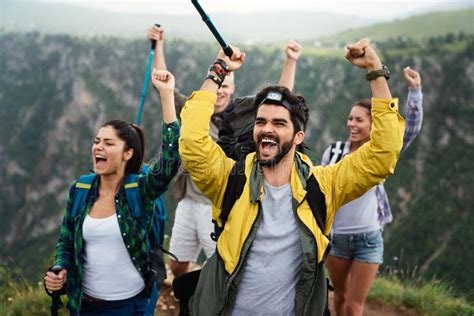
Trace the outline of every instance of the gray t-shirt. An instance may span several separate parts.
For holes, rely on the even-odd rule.
[[[264,182],[264,197],[262,203],[262,220],[248,254],[243,270],[243,274],[238,287],[235,305],[232,314],[233,316],[264,315],[295,315],[294,301],[297,284],[302,266],[302,259],[303,253],[295,216],[292,207],[292,197],[291,188],[289,184],[275,188]]]

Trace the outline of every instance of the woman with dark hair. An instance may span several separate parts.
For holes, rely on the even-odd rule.
[[[382,230],[384,225],[393,220],[383,182],[367,191],[364,195],[344,205],[337,210],[331,233],[331,247],[326,266],[334,288],[334,302],[336,315],[362,315],[366,296],[374,280],[380,264],[383,262],[383,243]],[[347,120],[347,127],[349,134],[348,140],[344,142],[337,142],[328,147],[323,154],[322,166],[335,164],[345,156],[354,152],[370,140],[372,119],[371,108],[371,100],[365,99],[354,103]],[[406,149],[415,138],[421,129],[423,113],[422,104],[421,81],[419,73],[407,67],[404,71],[404,75],[409,87],[407,102],[405,110],[405,128],[402,151]]]
[[[82,210],[75,216],[71,214],[79,185],[77,180],[71,185],[56,250],[56,258],[53,269],[60,273],[48,272],[44,278],[47,291],[59,291],[65,284],[68,297],[68,308],[72,315],[142,315],[146,312],[145,278],[149,269],[149,244],[146,240],[146,231],[137,218],[133,216],[125,191],[124,180],[129,173],[138,174],[137,181],[141,203],[146,213],[153,212],[153,201],[166,190],[169,183],[177,171],[179,163],[178,145],[179,129],[174,106],[174,78],[169,72],[153,70],[152,81],[159,92],[162,103],[163,122],[162,133],[163,137],[161,157],[150,164],[148,173],[140,173],[144,155],[144,139],[142,130],[137,126],[118,120],[109,121],[102,126],[96,134],[92,148],[92,159],[95,176]]]

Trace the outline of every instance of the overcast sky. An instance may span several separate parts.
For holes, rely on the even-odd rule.
[[[223,11],[239,13],[258,11],[282,11],[286,10],[305,11],[314,11],[336,13],[350,15],[365,16],[369,16],[373,18],[388,19],[395,17],[410,15],[423,8],[442,4],[452,3],[457,1],[435,0],[378,0],[348,1],[334,0],[330,1],[310,0],[239,0],[235,1],[225,0],[203,0],[198,1],[209,14]],[[195,10],[190,0],[148,0],[144,1],[110,0],[87,1],[81,0],[35,0],[39,2],[73,3],[78,5],[120,12],[152,13],[169,14],[194,14]],[[18,0],[24,2],[28,2],[28,0]]]

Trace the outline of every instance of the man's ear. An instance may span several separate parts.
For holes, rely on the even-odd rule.
[[[294,143],[295,145],[299,145],[304,141],[305,135],[304,131],[298,131],[295,135],[294,139]]]
[[[130,149],[124,151],[123,156],[123,160],[126,161],[130,160],[133,157],[134,151],[131,147]]]

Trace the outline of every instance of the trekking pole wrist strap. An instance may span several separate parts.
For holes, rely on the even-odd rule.
[[[224,60],[220,59],[217,59],[209,68],[208,74],[206,78],[206,79],[210,79],[213,81],[220,87],[224,81],[226,76],[230,73],[230,71],[227,65]]]
[[[224,60],[219,58],[214,61],[213,65],[217,65],[221,67],[225,72],[227,76],[231,71],[230,69]]]
[[[209,74],[205,77],[205,79],[209,79],[216,83],[218,86],[220,88],[223,82],[224,81],[220,79],[217,75],[211,73],[207,73]]]

